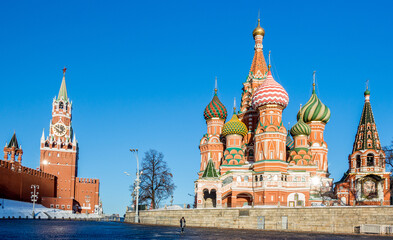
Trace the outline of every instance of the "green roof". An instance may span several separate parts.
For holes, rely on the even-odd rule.
[[[210,159],[202,176],[202,178],[218,178],[219,176],[214,166],[214,164],[212,160],[213,159]]]
[[[10,148],[14,146],[17,148],[19,148],[18,142],[16,136],[15,131],[8,145],[8,148]]]
[[[371,149],[376,150],[380,150],[381,148],[379,138],[371,105],[370,101],[366,99],[363,109],[356,136],[354,144],[352,153],[356,152],[355,151]]]
[[[67,91],[66,88],[65,75],[64,73],[61,85],[58,96],[57,100],[60,100],[62,98],[67,101],[68,99]]]

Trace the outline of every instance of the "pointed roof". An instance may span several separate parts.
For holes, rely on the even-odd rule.
[[[58,100],[62,99],[67,101],[68,99],[67,91],[66,87],[65,76],[66,68],[64,68],[63,71],[63,77],[61,85],[58,96],[57,100]]]
[[[10,148],[14,146],[15,146],[18,150],[19,146],[16,136],[15,131],[7,147]]]
[[[370,149],[379,150],[381,149],[379,137],[376,126],[374,118],[370,101],[370,92],[368,88],[364,94],[365,96],[365,101],[363,109],[358,128],[353,147],[352,153],[356,151]]]
[[[250,70],[249,77],[260,78],[264,77],[268,70],[266,62],[263,53],[263,49],[262,42],[264,34],[264,30],[260,26],[260,21],[258,18],[258,24],[257,28],[253,31],[254,38],[255,40],[254,55]]]
[[[214,164],[212,160],[213,159],[209,159],[208,163],[205,170],[204,171],[203,176],[202,174],[202,178],[218,178],[219,176],[214,166]]]

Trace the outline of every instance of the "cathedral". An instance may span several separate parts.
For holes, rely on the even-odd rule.
[[[289,207],[316,206],[330,204],[332,199],[336,198],[333,192],[333,179],[329,178],[328,163],[328,146],[324,139],[325,128],[330,118],[330,110],[318,97],[315,90],[315,72],[312,86],[312,93],[309,99],[300,109],[297,115],[297,123],[288,130],[284,126],[282,118],[283,113],[289,102],[289,97],[286,91],[274,78],[270,69],[270,52],[269,56],[269,64],[266,64],[263,51],[263,41],[265,33],[258,19],[258,25],[253,32],[253,37],[255,42],[253,59],[247,79],[243,84],[240,107],[237,112],[235,106],[229,121],[225,122],[229,114],[226,108],[219,100],[217,86],[214,90],[213,98],[204,111],[207,128],[207,133],[201,138],[199,147],[201,157],[198,178],[195,182],[196,208],[210,208],[260,206],[285,206]],[[350,157],[350,163],[356,163],[356,158],[361,158],[362,162],[357,169],[353,164],[343,181],[341,190],[343,205],[349,204],[355,197],[350,192],[353,180],[367,182],[364,178],[370,179],[381,191],[382,187],[387,189],[389,182],[389,173],[384,175],[385,167],[381,160],[382,154],[370,105],[364,114],[367,119],[363,124],[362,131],[370,130],[367,134],[371,135],[371,146],[369,141],[360,140],[361,144],[355,143],[353,153]],[[378,166],[371,169],[379,174],[367,175],[371,168],[366,168],[369,151],[373,151],[374,161]],[[390,195],[385,194],[384,199],[389,199]],[[364,138],[367,132],[361,133]],[[374,148],[367,151],[364,148]]]

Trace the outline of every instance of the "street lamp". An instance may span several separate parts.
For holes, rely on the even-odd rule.
[[[39,192],[35,191],[39,189],[39,185],[31,185],[31,189],[33,189],[33,192],[31,192],[31,200],[33,203],[33,209],[32,216],[33,214],[33,219],[35,219],[35,203],[37,202],[38,198],[38,196]]]
[[[137,170],[135,184],[136,202],[136,210],[135,219],[135,223],[139,223],[139,190],[140,178],[139,165],[138,153],[138,149],[130,149],[130,152],[133,152],[136,158],[137,162]]]

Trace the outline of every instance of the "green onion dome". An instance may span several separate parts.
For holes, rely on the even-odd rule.
[[[228,135],[236,134],[240,135],[244,137],[247,134],[248,130],[245,124],[239,120],[236,114],[234,113],[231,120],[224,124],[222,131],[222,134],[224,137]]]
[[[301,115],[297,123],[291,128],[290,132],[293,137],[296,136],[300,135],[304,135],[309,136],[311,133],[311,127],[306,124],[303,120],[302,113],[300,113]]]
[[[323,104],[317,96],[315,92],[315,84],[313,84],[313,89],[312,94],[310,98],[306,104],[302,107],[297,116],[297,120],[299,120],[300,116],[300,112],[303,116],[303,121],[306,123],[313,121],[320,121],[326,123],[329,121],[331,115],[330,110],[327,106]]]
[[[364,93],[365,96],[370,95],[370,92],[368,88],[367,88],[365,92]]]
[[[225,120],[227,116],[227,111],[225,107],[220,101],[217,95],[217,91],[215,88],[215,91],[214,96],[212,100],[206,107],[204,111],[204,116],[205,120],[207,120],[213,118],[220,118]]]

